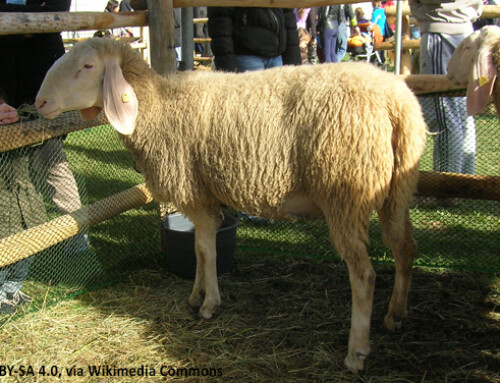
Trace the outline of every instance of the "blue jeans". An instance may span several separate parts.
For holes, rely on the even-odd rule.
[[[320,34],[321,42],[323,50],[325,56],[325,60],[327,63],[338,62],[336,53],[337,47],[337,43],[338,29],[324,29]]]
[[[336,49],[335,54],[337,62],[341,62],[344,57],[345,57],[347,50],[347,42],[349,36],[348,33],[348,29],[344,21],[339,26],[338,34],[337,36]]]
[[[238,72],[252,71],[259,70],[267,69],[275,67],[283,66],[283,62],[281,56],[270,58],[265,58],[260,56],[248,55],[237,55],[236,59],[238,63]]]

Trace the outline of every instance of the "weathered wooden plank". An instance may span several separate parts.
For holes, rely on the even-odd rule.
[[[99,12],[40,12],[36,13],[24,12],[16,12],[0,13],[0,35],[19,34],[46,33],[57,33],[63,31],[92,30],[97,29],[109,29],[128,26],[143,26],[147,25],[147,11],[138,11],[136,12],[123,12],[119,13]]]

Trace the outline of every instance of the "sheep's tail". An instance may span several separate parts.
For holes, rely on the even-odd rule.
[[[393,128],[392,135],[392,147],[394,158],[394,164],[392,177],[389,192],[384,203],[383,212],[386,217],[390,217],[393,222],[398,225],[402,223],[408,211],[408,207],[416,190],[418,178],[418,170],[419,162],[424,150],[426,139],[427,128],[423,118],[419,102],[403,82],[404,89],[399,88],[395,89],[394,103],[390,106],[391,120]]]

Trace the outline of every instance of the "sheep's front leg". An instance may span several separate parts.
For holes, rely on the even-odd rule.
[[[218,222],[209,215],[198,216],[192,220],[195,226],[195,250],[197,262],[196,275],[192,292],[189,299],[189,304],[194,307],[200,307],[199,314],[202,318],[210,319],[221,302],[218,286],[216,264],[216,237]]]

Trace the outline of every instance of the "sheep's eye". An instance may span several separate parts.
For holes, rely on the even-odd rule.
[[[93,65],[87,64],[85,64],[84,67],[86,69],[92,69],[93,67]]]

